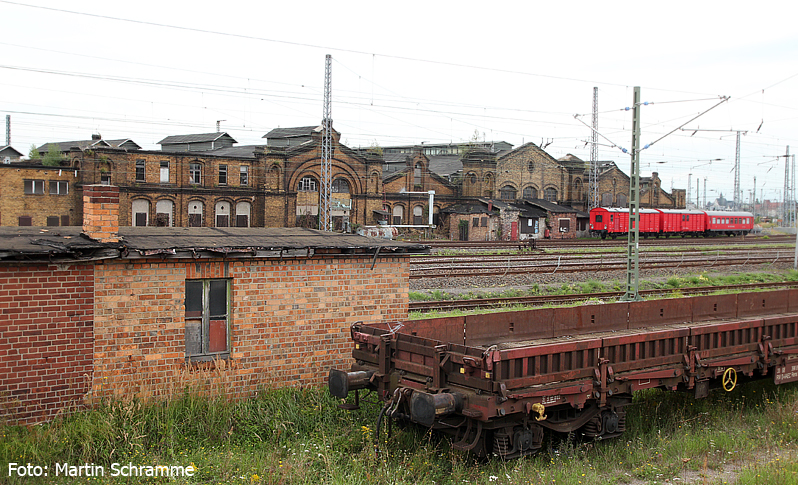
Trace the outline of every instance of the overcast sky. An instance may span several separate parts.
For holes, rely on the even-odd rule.
[[[660,173],[664,189],[685,188],[692,171],[692,199],[697,179],[707,178],[708,201],[721,193],[732,198],[736,130],[747,131],[741,140],[741,184],[746,202],[757,178],[757,198],[781,199],[786,147],[798,152],[798,35],[792,23],[798,9],[792,2],[574,2],[413,2],[270,2],[236,1],[216,2],[158,1],[117,2],[85,0],[0,0],[2,27],[0,67],[0,115],[11,115],[11,145],[27,155],[31,144],[88,139],[96,132],[109,139],[130,138],[146,149],[159,149],[157,142],[169,135],[214,132],[218,123],[241,144],[264,144],[263,135],[273,128],[319,124],[323,115],[324,55],[332,54],[332,117],[344,143],[352,147],[470,141],[475,135],[484,140],[502,140],[517,146],[532,141],[556,158],[570,153],[589,161],[591,131],[573,115],[590,125],[594,85],[599,91],[600,160],[613,160],[628,174],[630,158],[614,146],[630,148],[633,86],[642,87],[642,144],[651,143],[703,112],[711,110],[686,127],[720,131],[676,131],[641,153],[641,174]],[[723,95],[731,99],[714,108]]]

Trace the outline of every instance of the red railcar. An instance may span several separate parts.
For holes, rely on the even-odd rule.
[[[746,235],[753,229],[754,221],[754,215],[748,212],[706,211],[681,209],[640,209],[640,233],[642,237],[698,236],[735,235]],[[592,234],[604,238],[608,236],[614,238],[627,235],[629,230],[629,208],[595,208],[590,211],[590,229]]]
[[[596,208],[590,211],[590,229],[592,233],[604,238],[608,236],[614,239],[619,236],[627,235],[629,231],[629,210],[622,208]],[[657,210],[647,209],[640,209],[639,213],[640,217],[640,234],[645,237],[650,236],[656,236],[660,231],[660,219],[661,215]]]
[[[707,220],[705,212],[696,210],[690,210],[656,209],[661,215],[661,234],[666,237],[679,235],[680,236],[703,236],[707,225]]]
[[[706,232],[710,235],[728,235],[728,236],[748,234],[753,228],[754,222],[754,218],[753,214],[746,212],[706,211],[707,222]]]

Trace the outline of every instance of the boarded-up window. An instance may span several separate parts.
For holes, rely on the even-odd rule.
[[[19,226],[32,226],[32,217],[30,216],[20,216],[18,220],[19,222]]]
[[[47,219],[47,226],[58,226],[59,224],[59,217],[57,216],[48,216]]]
[[[60,217],[61,221],[61,225],[64,226],[69,226],[69,215],[63,215]]]
[[[480,225],[483,227],[487,227],[488,218],[486,217],[481,217]]]
[[[185,318],[186,357],[191,360],[199,361],[217,358],[225,358],[229,353],[229,293],[230,287],[229,280],[223,279],[212,279],[208,280],[186,280]]]
[[[190,201],[188,209],[189,223],[189,227],[202,227],[203,223],[203,217],[204,205],[202,201]]]
[[[238,202],[235,207],[236,217],[235,219],[236,223],[236,227],[249,227],[250,223],[251,204],[248,202]]]

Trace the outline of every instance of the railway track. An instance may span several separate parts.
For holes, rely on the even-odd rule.
[[[790,235],[748,236],[703,238],[654,238],[648,239],[640,238],[640,246],[689,246],[712,245],[749,245],[775,243],[791,243],[795,241],[795,237]],[[445,249],[469,251],[528,248],[526,242],[498,241],[434,241],[418,241],[432,247],[433,251],[439,249]],[[574,247],[602,247],[625,246],[629,243],[626,237],[615,239],[565,239],[535,240],[536,249],[544,249]]]
[[[440,261],[434,266],[430,266],[431,262],[420,260],[411,264],[410,279],[485,276],[498,276],[522,274],[545,274],[626,270],[626,258],[622,255],[573,255],[544,255],[536,257],[514,258],[484,258],[468,261],[457,259]],[[685,253],[642,253],[639,264],[640,269],[656,269],[675,268],[773,264],[781,260],[786,261],[792,258],[792,251],[775,251],[771,250],[751,251],[745,254],[730,253],[717,251],[714,256],[710,254],[685,255]]]
[[[621,291],[583,294],[561,295],[551,295],[460,300],[451,300],[416,302],[410,302],[409,310],[417,312],[463,310],[471,310],[489,308],[498,308],[517,305],[536,306],[582,302],[588,300],[615,300],[625,293]],[[671,294],[677,291],[684,296],[695,295],[702,295],[718,291],[745,291],[780,288],[798,288],[798,282],[776,282],[774,283],[759,283],[734,285],[670,289],[642,290],[638,293],[642,296],[663,296]]]

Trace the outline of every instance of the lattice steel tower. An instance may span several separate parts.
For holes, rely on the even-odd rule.
[[[735,167],[734,190],[734,210],[740,210],[742,203],[741,197],[740,180],[740,173],[741,137],[741,132],[737,130],[736,135],[736,146]]]
[[[594,86],[593,95],[592,126],[592,138],[590,156],[589,190],[588,203],[588,209],[599,207],[599,178],[598,155],[598,88]]]
[[[332,192],[331,171],[332,147],[331,91],[331,55],[326,55],[325,70],[324,105],[322,127],[321,170],[319,213],[319,229],[326,231],[331,231],[331,196]]]

